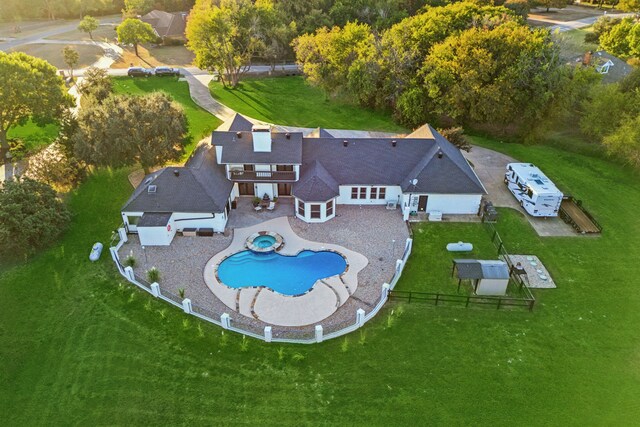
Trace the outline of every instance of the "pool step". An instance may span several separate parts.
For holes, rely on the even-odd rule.
[[[348,289],[339,277],[340,276],[333,276],[321,280],[321,282],[328,286],[336,295],[337,299],[337,303],[336,307],[340,306],[346,302],[350,295]]]
[[[251,300],[250,310],[251,316],[255,318],[256,320],[260,320],[258,316],[255,312],[255,306],[258,296],[260,293],[264,288],[265,287],[259,287],[256,291],[254,295],[252,302]]]
[[[249,317],[254,316],[253,309],[254,304],[255,306],[255,299],[258,293],[261,288],[241,288],[239,293],[238,304],[238,312],[243,315]]]

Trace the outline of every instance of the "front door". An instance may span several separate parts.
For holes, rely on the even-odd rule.
[[[288,183],[278,183],[278,197],[289,196],[291,196],[291,193],[292,185]]]
[[[254,196],[255,194],[254,188],[254,184],[252,183],[238,183],[239,194],[242,195],[250,196]]]
[[[420,195],[419,198],[418,208],[418,212],[424,212],[426,211],[428,196],[424,195]]]

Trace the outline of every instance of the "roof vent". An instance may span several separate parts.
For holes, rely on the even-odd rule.
[[[440,146],[439,148],[438,146],[438,151],[437,155],[440,160],[443,156],[443,153]]]
[[[291,137],[291,135],[288,131],[285,135],[286,139],[288,139],[288,141]]]
[[[236,133],[237,138],[242,138],[242,133],[239,131],[237,132]]]
[[[157,186],[155,185],[149,185],[147,190],[149,194],[150,193],[156,193],[157,189]]]
[[[346,147],[348,146],[348,140],[343,140],[343,146]]]
[[[391,142],[393,147],[396,147],[397,146],[397,142],[396,140],[392,140]]]
[[[174,176],[178,177],[180,174],[179,170],[178,169],[174,169],[173,174],[174,172]]]

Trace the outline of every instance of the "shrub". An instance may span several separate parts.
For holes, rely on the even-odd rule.
[[[0,185],[0,259],[24,259],[55,242],[63,232],[71,216],[67,208],[58,198],[54,190],[48,185],[26,178],[16,180],[9,180]]]
[[[127,256],[124,262],[124,265],[129,267],[133,268],[137,265],[137,261],[133,255],[134,254],[131,254]]]
[[[160,280],[160,274],[159,270],[155,267],[153,267],[147,271],[147,278],[150,283],[157,282]]]
[[[74,158],[66,155],[65,151],[59,143],[54,143],[28,158],[28,165],[25,171],[24,176],[49,185],[60,191],[68,191],[81,181],[85,175],[85,165],[81,162]]]
[[[185,297],[185,288],[179,288],[178,291],[178,293],[181,299],[184,299]]]
[[[450,142],[461,150],[469,152],[471,149],[471,145],[469,141],[465,135],[462,127],[453,127],[449,128],[443,129],[438,129],[438,132]]]

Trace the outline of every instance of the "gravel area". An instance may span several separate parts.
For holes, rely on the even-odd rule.
[[[523,267],[526,273],[524,278],[528,288],[536,288],[549,289],[556,288],[556,285],[550,274],[544,265],[536,255],[508,255],[512,264],[520,263]]]
[[[289,222],[292,228],[300,237],[309,240],[340,245],[360,253],[368,258],[369,264],[358,274],[358,289],[336,312],[322,322],[325,334],[351,325],[355,322],[356,310],[360,307],[368,313],[380,299],[382,283],[390,281],[393,275],[396,260],[402,257],[406,240],[409,236],[407,228],[398,210],[388,210],[383,207],[339,205],[335,218],[323,224],[308,224],[290,215]],[[191,299],[193,305],[201,308],[208,316],[218,319],[222,313],[229,313],[234,326],[261,334],[267,323],[232,312],[209,290],[204,281],[203,272],[207,261],[217,253],[228,247],[232,240],[232,232],[210,237],[190,237],[176,236],[169,247],[147,247],[144,255],[137,235],[129,235],[129,240],[120,250],[121,262],[132,252],[138,263],[134,270],[140,277],[146,278],[146,271],[154,265],[161,273],[160,287],[162,292],[170,292],[177,296],[180,288],[185,288],[185,297]],[[240,203],[228,222],[238,227],[242,224],[251,225],[267,220],[271,216],[283,216],[284,211],[257,213],[245,209]],[[314,336],[314,325],[301,327],[272,326],[274,337],[301,338],[310,338]],[[277,207],[284,209],[289,208],[283,203]]]

